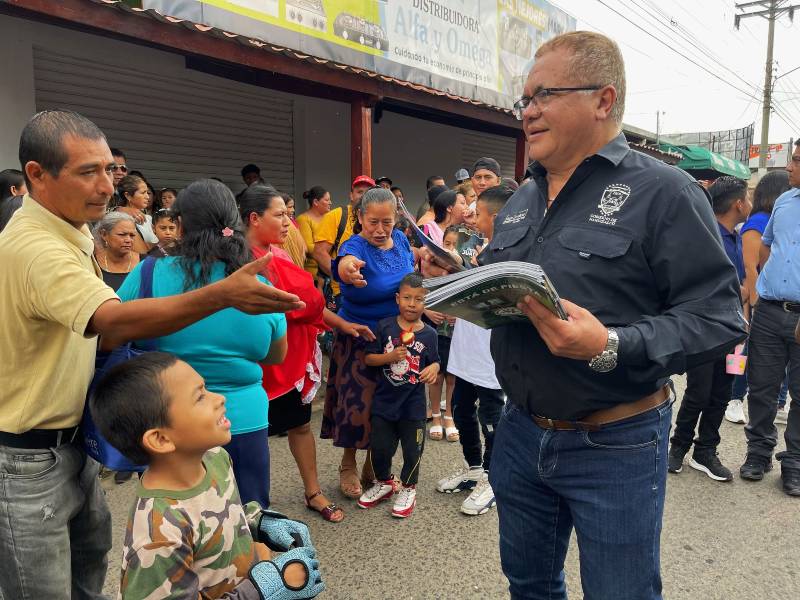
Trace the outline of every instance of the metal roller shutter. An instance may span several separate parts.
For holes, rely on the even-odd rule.
[[[264,179],[282,191],[294,194],[293,101],[271,94],[261,88],[200,73],[180,72],[173,75],[133,69],[34,48],[34,67],[37,110],[64,108],[75,110],[93,120],[106,134],[110,145],[125,150],[129,168],[141,171],[155,187],[184,187],[193,180],[204,177],[219,177],[236,192],[244,187],[240,175],[241,167],[249,163],[259,164]]]
[[[479,132],[464,130],[462,134],[462,164],[469,169],[479,157],[490,157],[496,159],[500,164],[503,177],[514,178],[516,154],[516,142],[514,138]]]

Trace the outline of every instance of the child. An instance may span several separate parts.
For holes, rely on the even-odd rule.
[[[241,505],[228,454],[220,447],[231,440],[230,423],[225,416],[225,397],[206,390],[204,381],[192,367],[168,353],[149,352],[118,365],[99,383],[90,401],[91,414],[102,435],[116,448],[135,463],[149,465],[141,479],[124,538],[120,592],[121,599],[158,598],[294,599],[314,597],[324,589],[307,526],[273,511],[264,511],[255,503]],[[285,554],[273,555],[264,544]]]
[[[171,187],[162,189],[160,198],[161,202],[161,207],[164,209],[170,209],[177,198],[177,191]]]
[[[416,504],[416,484],[418,480],[420,461],[424,444],[426,403],[424,385],[435,381],[439,371],[436,331],[421,321],[426,291],[422,286],[422,276],[412,272],[401,280],[396,297],[400,315],[378,321],[375,340],[367,351],[365,361],[368,366],[382,367],[372,401],[371,414],[371,462],[376,477],[372,486],[363,493],[357,504],[362,508],[370,508],[391,497],[395,491],[391,462],[399,441],[402,445],[403,465],[401,476],[402,487],[392,509],[392,515],[401,518],[410,516]]]
[[[440,360],[440,371],[434,384],[428,387],[429,396],[430,416],[433,420],[429,432],[430,439],[436,441],[446,438],[448,442],[459,442],[459,433],[454,424],[452,413],[452,398],[455,381],[455,376],[447,374],[447,369],[453,326],[455,322],[455,318],[433,311],[426,311],[426,316],[435,325],[437,336],[438,352]],[[443,238],[443,247],[452,252],[457,252],[457,245],[459,234],[459,226],[452,225],[446,228]],[[441,420],[441,397],[443,383],[445,386],[445,413],[444,417],[445,425],[443,430]]]
[[[170,255],[172,249],[177,239],[177,224],[173,213],[167,209],[160,209],[153,215],[153,229],[158,241],[157,245],[148,252],[148,256],[160,257]]]
[[[495,367],[490,350],[490,332],[461,319],[457,319],[453,331],[447,372],[455,376],[455,383],[452,404],[455,423],[459,431],[465,466],[455,474],[442,478],[437,484],[437,491],[450,494],[470,489],[470,494],[462,503],[460,509],[462,513],[473,516],[485,514],[495,505],[495,497],[488,480],[494,436],[505,401],[505,396],[495,374]],[[500,185],[483,190],[476,203],[476,225],[479,232],[488,240],[492,239],[494,227],[494,219],[514,191],[506,186]],[[482,450],[481,432],[485,440]]]

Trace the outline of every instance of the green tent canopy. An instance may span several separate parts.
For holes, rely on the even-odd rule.
[[[722,175],[730,175],[747,181],[751,175],[749,168],[744,164],[701,147],[684,145],[660,144],[659,149],[681,154],[683,158],[676,166],[690,173],[698,179],[714,179]]]

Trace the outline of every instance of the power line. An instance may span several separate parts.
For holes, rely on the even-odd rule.
[[[675,34],[679,35],[681,39],[685,41],[697,50],[705,60],[709,60],[719,67],[727,71],[746,85],[753,88],[754,92],[758,94],[761,90],[758,86],[744,79],[735,71],[724,64],[717,58],[712,50],[695,38],[696,42],[691,40],[686,35],[672,29],[673,23],[677,27],[682,29],[689,35],[693,37],[693,34],[681,26],[677,21],[666,15],[662,11],[658,11],[662,18],[669,22],[663,23],[659,17],[635,0],[629,0],[644,12],[661,27],[660,31],[670,35]],[[688,52],[693,52],[684,46],[683,49]],[[621,0],[619,0],[621,4],[625,3]],[[674,37],[671,41],[676,41]]]
[[[698,62],[687,56],[651,33],[651,32],[641,26],[613,7],[608,4],[603,0],[596,0],[601,4],[650,37],[673,52],[677,54],[694,65],[725,84],[748,97],[758,100],[758,98],[747,92],[740,89],[730,82],[724,79]]]

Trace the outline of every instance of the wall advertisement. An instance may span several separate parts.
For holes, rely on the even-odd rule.
[[[508,109],[520,95],[536,49],[545,41],[561,33],[575,29],[576,19],[543,0],[143,0],[142,5],[164,14],[197,22],[341,63],[369,70]]]

